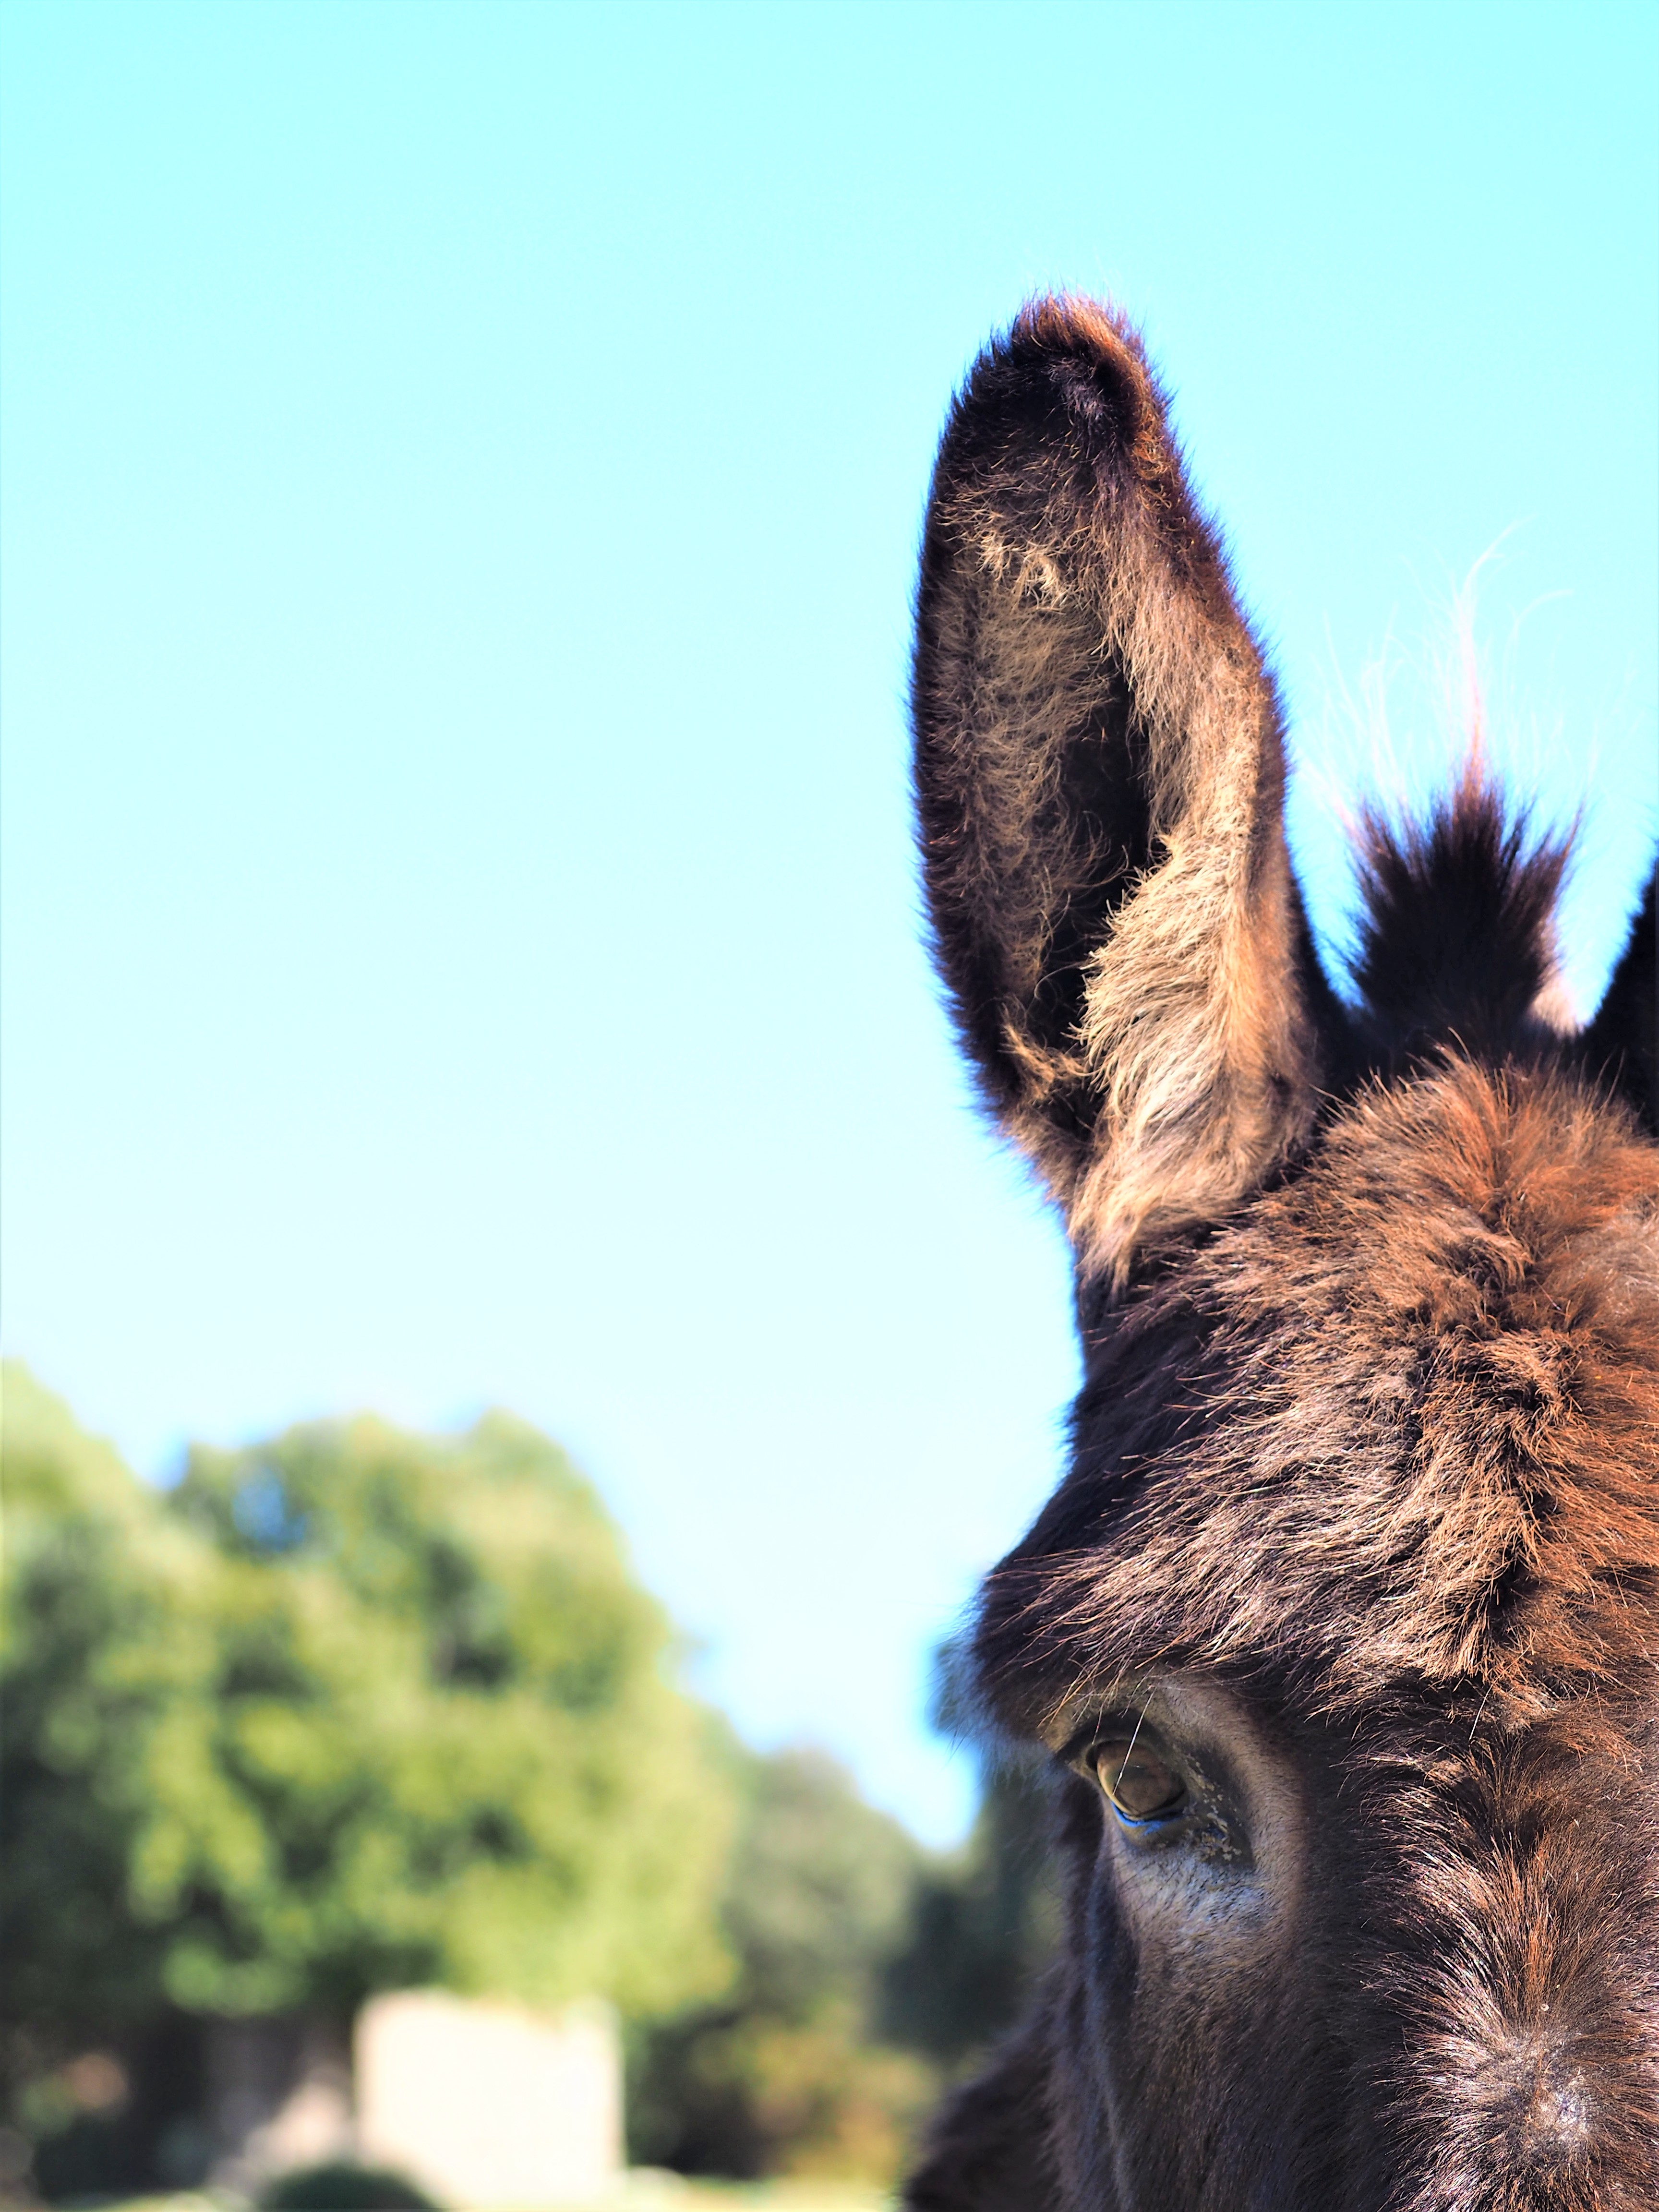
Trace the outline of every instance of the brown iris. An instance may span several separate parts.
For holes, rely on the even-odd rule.
[[[1167,1818],[1179,1810],[1186,1797],[1185,1786],[1148,1737],[1135,1730],[1104,1739],[1095,1745],[1088,1756],[1104,1793],[1121,1817],[1137,1823]]]

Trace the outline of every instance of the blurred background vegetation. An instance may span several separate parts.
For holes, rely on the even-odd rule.
[[[1036,1806],[1023,1784],[992,1778],[969,1844],[952,1856],[930,1855],[814,1750],[756,1753],[677,1683],[683,1652],[660,1607],[633,1582],[617,1534],[593,1492],[554,1444],[501,1413],[458,1437],[416,1437],[372,1419],[301,1429],[235,1454],[197,1450],[172,1491],[146,1486],[19,1366],[3,1372],[6,1507],[0,1942],[8,1961],[0,2068],[4,2177],[52,2200],[192,2180],[199,2171],[203,2036],[216,2020],[301,2014],[343,2027],[375,1991],[434,1985],[553,2007],[575,1997],[609,1998],[625,2023],[630,2158],[693,2175],[890,2179],[932,2101],[1007,2024],[1048,1939]]]

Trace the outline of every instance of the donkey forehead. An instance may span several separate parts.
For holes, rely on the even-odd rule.
[[[1090,1332],[1091,1378],[1077,1408],[1075,1469],[1036,1528],[988,1583],[979,1650],[994,1698],[1027,1725],[1057,1697],[1162,1660],[1270,1670],[1330,1712],[1406,1685],[1470,1686],[1522,1717],[1599,1680],[1646,1678],[1659,1643],[1659,1151],[1575,1078],[1460,1066],[1364,1096],[1332,1128],[1305,1171]]]

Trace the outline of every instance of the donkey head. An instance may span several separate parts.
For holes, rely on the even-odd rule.
[[[1085,1364],[1069,1473],[1033,1529],[984,1585],[972,1650],[977,1690],[992,1725],[1047,1756],[1068,1901],[1061,1952],[1031,2021],[945,2115],[908,2196],[916,2208],[1350,2212],[1644,2207],[1659,2203],[1659,1246],[1653,889],[1596,1021],[1576,1033],[1561,1018],[1551,948],[1560,851],[1527,843],[1476,765],[1422,830],[1369,829],[1358,860],[1367,902],[1352,1005],[1321,974],[1286,852],[1279,709],[1133,332],[1096,305],[1063,299],[1035,305],[980,360],[954,408],[939,457],[923,550],[914,693],[921,846],[940,964],[988,1099],[1063,1209],[1074,1249]]]

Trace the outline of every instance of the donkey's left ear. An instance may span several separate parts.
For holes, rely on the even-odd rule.
[[[1588,1066],[1634,1105],[1650,1133],[1659,1134],[1659,866],[1656,869],[1601,1006],[1580,1042]]]
[[[1316,1020],[1335,1006],[1313,959],[1281,825],[1284,764],[1275,692],[1232,595],[1218,543],[1189,493],[1157,386],[1134,332],[1093,301],[1053,298],[1036,303],[981,357],[953,409],[938,459],[923,546],[914,684],[919,825],[939,960],[988,1100],[1065,1208],[1082,1279],[1121,1281],[1146,1242],[1216,1219],[1270,1175],[1310,1129],[1316,1092]]]

